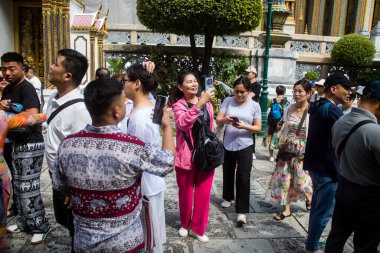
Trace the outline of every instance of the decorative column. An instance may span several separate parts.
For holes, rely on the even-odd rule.
[[[91,31],[90,34],[90,78],[92,79],[95,75],[95,31]]]
[[[69,13],[69,0],[42,0],[42,10],[43,34],[44,56],[44,72],[48,73],[50,67],[55,60],[58,50],[69,47],[70,43]],[[46,87],[51,87],[47,80],[46,74],[44,82]]]
[[[360,34],[367,36],[371,35],[370,34],[372,19],[372,15],[370,14],[374,11],[373,10],[375,3],[375,1],[373,0],[363,0],[361,12],[357,14],[360,15],[360,26],[358,30]]]

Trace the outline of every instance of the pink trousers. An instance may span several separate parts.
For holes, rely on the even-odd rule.
[[[181,225],[187,229],[189,228],[196,233],[201,236],[205,233],[208,221],[211,190],[214,174],[214,170],[206,171],[199,171],[196,169],[187,170],[176,167],[176,177],[179,190],[179,205]]]

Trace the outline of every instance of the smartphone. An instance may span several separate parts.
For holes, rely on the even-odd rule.
[[[165,96],[157,95],[154,109],[153,114],[153,120],[152,118],[153,123],[157,124],[161,124],[161,120],[163,115],[163,110],[167,102],[167,98]]]
[[[213,76],[206,76],[205,79],[205,91],[212,91],[214,88],[213,81],[214,83]]]
[[[235,121],[235,122],[239,122],[239,121],[238,117],[232,116],[229,117]]]

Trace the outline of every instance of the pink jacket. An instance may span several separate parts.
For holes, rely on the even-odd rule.
[[[176,129],[176,148],[175,167],[187,170],[191,170],[193,166],[192,167],[191,160],[191,152],[184,138],[183,132],[185,132],[190,139],[193,145],[194,143],[192,133],[192,127],[196,120],[200,111],[195,105],[189,109],[186,108],[187,103],[184,97],[173,104],[173,109],[175,121]],[[207,103],[206,106],[208,112],[210,116],[210,128],[213,132],[214,130],[213,109],[211,103]]]

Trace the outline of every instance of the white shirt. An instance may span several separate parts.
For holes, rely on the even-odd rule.
[[[48,165],[50,171],[53,167],[56,155],[58,148],[63,139],[68,135],[76,133],[85,128],[86,124],[91,124],[92,121],[90,116],[84,103],[80,102],[72,105],[64,109],[56,115],[54,119],[50,123],[47,128],[47,136],[45,142],[45,155]],[[47,120],[50,116],[58,107],[71,100],[79,98],[83,98],[83,91],[78,87],[59,99],[56,100],[57,92],[52,94],[49,99],[47,109]]]
[[[34,86],[35,89],[37,94],[40,101],[41,103],[41,89],[42,85],[40,79],[35,76],[30,79],[28,79],[30,83]]]
[[[128,116],[129,120],[128,121],[127,133],[135,136],[140,139],[145,143],[149,143],[153,149],[161,149],[162,139],[160,135],[160,125],[156,124],[152,122],[152,118],[153,106],[151,107],[143,107],[138,109],[132,113]],[[164,190],[165,190],[166,186],[164,178],[145,172],[143,172],[141,183],[141,188],[142,194],[148,196],[152,196],[157,194]]]
[[[248,97],[247,102],[241,105],[238,105],[233,97],[227,97],[223,102],[219,111],[222,112],[227,116],[233,117],[237,117],[241,121],[247,124],[252,124],[254,119],[261,119],[261,109],[259,104]],[[225,127],[225,133],[223,143],[226,150],[233,151],[239,151],[253,144],[252,133],[244,129],[239,129],[229,124]],[[228,108],[226,107],[228,103]]]

